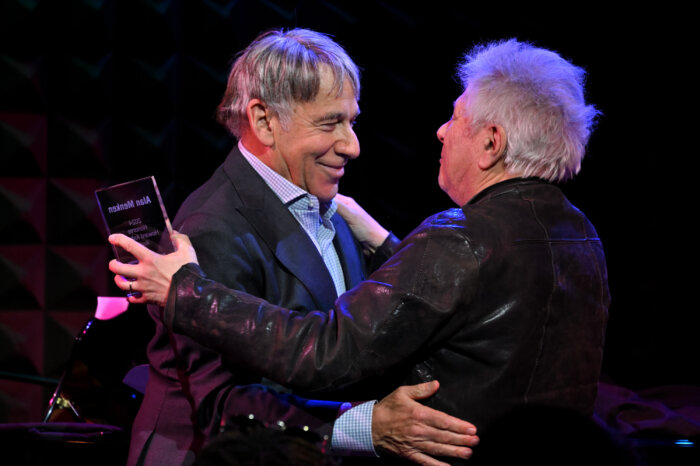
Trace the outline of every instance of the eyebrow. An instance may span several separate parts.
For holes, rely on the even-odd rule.
[[[346,118],[346,114],[339,112],[331,113],[326,114],[315,120],[316,123],[319,123],[327,121],[341,120]],[[352,120],[356,119],[360,114],[361,112],[358,108],[358,110],[351,119]]]

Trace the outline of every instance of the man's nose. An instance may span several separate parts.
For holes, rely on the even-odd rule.
[[[348,127],[343,137],[336,146],[336,150],[338,154],[343,155],[351,159],[357,158],[360,153],[360,147],[358,138],[352,127]]]
[[[444,142],[445,133],[446,133],[447,122],[442,125],[441,125],[437,131],[437,137],[440,141],[441,143]]]

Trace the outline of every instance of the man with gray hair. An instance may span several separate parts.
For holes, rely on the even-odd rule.
[[[190,236],[199,253],[200,263],[208,275],[229,287],[243,290],[304,314],[311,309],[330,309],[337,297],[366,277],[363,249],[337,212],[334,200],[346,163],[359,155],[360,146],[352,127],[359,113],[359,70],[344,50],[327,36],[313,31],[298,29],[263,33],[235,60],[217,118],[238,138],[238,143],[215,173],[183,203],[172,225]],[[162,325],[160,308],[148,307],[157,329],[148,349],[150,372],[144,400],[133,427],[129,464],[191,464],[203,445],[236,416],[254,417],[267,425],[306,426],[333,437],[329,445],[337,453],[374,454],[373,443],[380,447],[384,432],[397,444],[417,447],[391,424],[384,430],[372,416],[374,411],[391,420],[383,412],[420,414],[412,425],[427,429],[415,441],[426,442],[444,454],[469,454],[466,445],[474,442],[473,425],[420,405],[415,399],[432,395],[437,386],[403,387],[379,407],[372,402],[352,406],[308,400],[261,385],[260,375],[246,369],[178,332],[171,332]],[[397,240],[386,237],[370,251],[377,265],[389,257]],[[363,422],[358,435],[346,435],[345,425]],[[333,426],[339,411],[344,413]]]
[[[196,257],[184,236],[176,235],[177,252],[161,257],[121,235],[109,239],[137,254],[141,264],[134,266],[111,262],[112,272],[136,278],[144,300],[167,301],[163,317],[166,326],[207,344],[241,364],[290,387],[332,390],[381,373],[397,384],[440,380],[441,388],[426,404],[472,422],[482,431],[513,410],[526,406],[565,408],[585,416],[591,416],[600,372],[609,298],[606,264],[602,245],[592,224],[553,183],[576,175],[598,111],[584,101],[584,71],[553,52],[510,39],[475,48],[458,68],[464,91],[456,101],[452,117],[436,133],[442,145],[438,183],[459,207],[431,216],[403,240],[392,257],[363,282],[338,298],[332,312],[299,313],[276,306],[243,292],[230,290],[205,277],[196,264]],[[379,229],[356,204],[349,201],[343,215],[362,241]],[[148,276],[152,275],[170,285],[169,290]]]

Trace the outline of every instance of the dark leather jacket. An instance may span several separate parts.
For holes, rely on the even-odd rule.
[[[302,315],[270,305],[245,293],[231,291],[205,278],[194,264],[186,265],[175,275],[164,317],[167,325],[211,347],[241,365],[295,389],[333,391],[377,375],[389,386],[439,379],[442,388],[426,404],[484,427],[514,407],[534,404],[571,408],[585,415],[591,415],[600,371],[609,296],[603,247],[593,226],[579,210],[572,206],[557,187],[535,179],[513,179],[487,188],[460,209],[451,209],[428,218],[401,243],[396,254],[366,280],[339,298],[331,312]]]

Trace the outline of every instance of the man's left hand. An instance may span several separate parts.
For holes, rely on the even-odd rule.
[[[479,443],[475,426],[467,422],[423,405],[415,400],[431,397],[439,388],[439,382],[434,381],[422,384],[400,387],[376,404],[374,408],[372,426],[373,446],[422,465],[431,466],[450,466],[445,463],[437,460],[431,456],[453,457],[466,459],[472,456],[472,447]]]
[[[337,194],[335,198],[338,208],[338,212],[347,223],[356,239],[371,253],[374,253],[377,248],[382,245],[390,233],[384,228],[359,205],[353,198]]]

